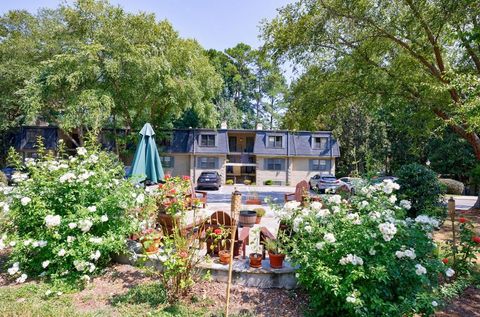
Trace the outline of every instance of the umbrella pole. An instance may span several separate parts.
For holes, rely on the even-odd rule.
[[[229,312],[230,292],[232,280],[233,260],[234,247],[235,241],[235,236],[237,229],[237,216],[240,210],[241,204],[241,193],[235,189],[236,190],[232,193],[231,206],[231,215],[233,224],[231,230],[230,260],[229,263],[228,278],[226,294],[226,301],[225,316],[227,317],[229,316]]]

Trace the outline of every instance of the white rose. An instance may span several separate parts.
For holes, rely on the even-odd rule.
[[[77,227],[77,223],[71,222],[73,223],[69,223],[68,225],[70,229],[73,229]]]
[[[446,276],[448,277],[452,277],[455,273],[455,271],[453,269],[449,268],[445,271]]]
[[[28,274],[22,274],[18,279],[17,277],[16,282],[20,284],[25,282],[28,276],[26,275]]]
[[[96,206],[90,206],[87,208],[89,212],[96,212],[97,208]]]
[[[27,197],[23,197],[22,199],[21,197],[21,203],[24,207],[25,206],[29,203],[31,202],[31,198]]]
[[[58,256],[63,256],[61,257],[65,256],[66,252],[66,250],[65,249],[61,249],[60,251],[59,249]]]
[[[335,243],[336,241],[336,240],[335,236],[331,233],[326,233],[324,236],[324,240],[325,240],[330,243]]]
[[[81,156],[85,156],[87,154],[87,150],[83,147],[78,147],[77,150],[77,154]]]
[[[57,215],[47,215],[45,218],[45,220],[46,226],[50,228],[55,227],[60,225],[61,220],[61,216]]]
[[[49,266],[50,262],[51,261],[47,260],[42,262],[42,266],[43,268],[47,268]]]
[[[100,219],[102,223],[103,222],[107,222],[108,220],[108,216],[106,215],[102,215]]]

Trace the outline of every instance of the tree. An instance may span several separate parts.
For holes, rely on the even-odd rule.
[[[448,126],[471,145],[476,157],[480,160],[480,139],[477,134],[478,130],[480,55],[480,4],[476,1],[425,1],[385,1],[307,0],[291,4],[281,9],[278,17],[264,26],[264,35],[269,51],[278,58],[290,58],[306,66],[314,64],[326,69],[334,70],[340,77],[336,83],[327,83],[346,93],[336,97],[343,100],[354,95],[363,95],[375,105],[394,106],[402,110],[407,105],[414,105],[413,115],[436,117],[437,121]],[[355,72],[349,75],[348,70]]]
[[[243,43],[239,43],[235,47],[227,49],[223,52],[212,50],[207,51],[211,62],[222,77],[224,83],[222,91],[215,99],[217,109],[222,121],[226,121],[229,127],[236,128],[253,128],[258,123],[268,124],[271,128],[278,127],[282,110],[285,106],[287,88],[286,81],[278,65],[260,49],[256,50]]]
[[[205,125],[215,126],[217,120],[212,100],[220,88],[221,79],[210,64],[205,52],[196,41],[181,39],[168,21],[157,22],[154,15],[142,13],[136,14],[126,13],[122,8],[112,6],[103,1],[79,0],[71,6],[62,5],[51,14],[55,19],[46,16],[48,23],[54,25],[55,35],[45,40],[46,47],[59,47],[57,51],[45,52],[44,57],[37,64],[26,83],[20,83],[11,89],[12,95],[21,96],[24,113],[33,119],[41,118],[60,127],[69,134],[78,133],[81,143],[84,130],[97,130],[107,124],[116,128],[139,129],[146,120],[158,128],[169,128],[186,111],[194,110]],[[33,36],[27,24],[14,39],[6,29],[8,43],[3,41],[0,45],[21,49],[21,43],[29,43],[42,53],[44,43]],[[26,16],[26,19],[39,20],[44,15]],[[72,136],[72,143],[78,143]],[[40,21],[33,25],[45,23]]]

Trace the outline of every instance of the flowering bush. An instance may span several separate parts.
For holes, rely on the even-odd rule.
[[[0,198],[5,217],[1,225],[3,234],[0,240],[0,248],[11,247],[9,275],[23,283],[27,277],[50,277],[54,279],[61,278],[77,281],[79,277],[88,280],[89,276],[108,263],[111,254],[122,251],[125,245],[125,239],[129,233],[138,229],[136,218],[127,212],[133,208],[145,205],[148,199],[143,190],[138,188],[123,178],[124,173],[122,165],[110,154],[93,149],[77,148],[77,156],[68,158],[61,154],[56,158],[40,149],[41,157],[37,160],[27,160],[26,166],[14,175],[15,186],[1,188],[2,195]]]
[[[431,289],[436,286],[439,272],[446,274],[452,274],[448,267],[434,256],[436,246],[432,239],[431,230],[439,224],[436,219],[421,215],[413,219],[404,217],[411,206],[409,201],[398,201],[394,193],[400,186],[390,181],[385,181],[379,184],[361,188],[348,202],[336,194],[326,198],[325,203],[313,202],[307,207],[303,207],[297,202],[289,202],[277,213],[281,221],[289,227],[290,236],[286,249],[289,256],[299,268],[297,272],[298,281],[310,294],[310,301],[314,315],[401,316],[414,312],[432,313],[433,309]]]
[[[189,176],[178,177],[180,176],[172,177],[167,175],[165,178],[165,183],[159,184],[157,189],[154,193],[157,200],[157,204],[161,210],[171,215],[176,215],[182,213],[189,208],[190,205],[196,202],[192,202],[191,191],[191,184]]]
[[[452,259],[452,267],[461,274],[468,273],[474,269],[478,254],[480,253],[480,236],[475,234],[475,228],[473,224],[469,219],[462,217],[457,219],[460,225],[456,229],[458,235],[455,246],[452,240],[449,241],[450,246],[446,255]],[[449,262],[448,257],[443,260]]]

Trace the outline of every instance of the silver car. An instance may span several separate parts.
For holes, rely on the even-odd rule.
[[[339,187],[343,185],[345,185],[346,184],[336,179],[336,177],[332,175],[322,175],[318,174],[311,177],[311,178],[309,182],[310,188],[318,190],[320,193],[324,193],[328,190],[330,190],[334,191]]]

